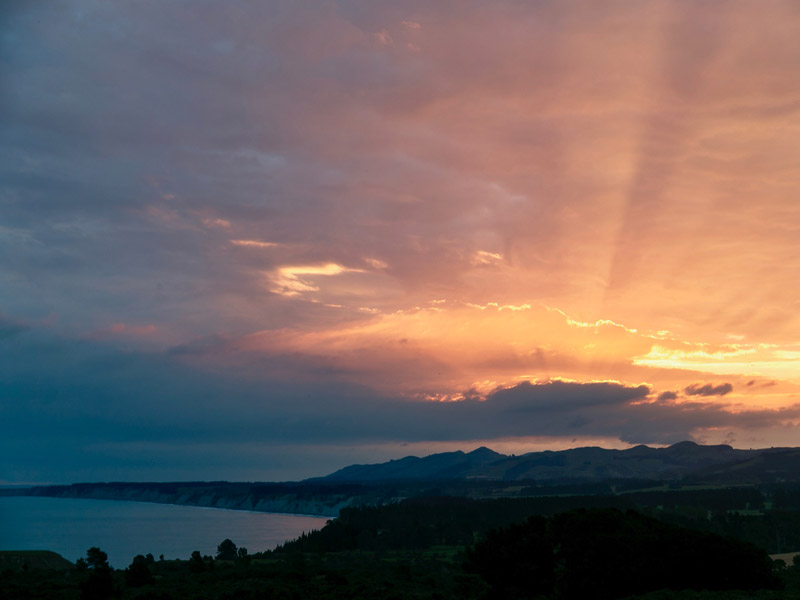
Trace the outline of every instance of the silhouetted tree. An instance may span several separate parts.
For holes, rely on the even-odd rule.
[[[139,587],[153,583],[154,579],[149,569],[150,562],[144,555],[136,555],[131,564],[126,570],[125,574],[126,578],[126,584],[131,587]]]
[[[237,556],[237,547],[230,539],[226,539],[220,543],[217,549],[217,560],[235,560]]]
[[[87,556],[86,561],[90,569],[98,570],[105,569],[109,569],[108,558],[107,553],[96,547],[92,547],[87,550]]]
[[[80,584],[81,596],[82,600],[106,600],[112,597],[115,593],[112,575],[112,571],[107,559],[107,554],[95,546],[87,550],[86,565],[86,577]]]
[[[202,556],[199,551],[195,550],[191,555],[189,562],[189,568],[190,572],[195,573],[199,573],[205,571],[206,566]]]

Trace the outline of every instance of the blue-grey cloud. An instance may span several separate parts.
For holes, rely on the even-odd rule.
[[[581,409],[602,406],[608,407],[642,399],[650,393],[649,387],[645,385],[630,387],[616,383],[574,383],[557,381],[538,384],[524,382],[512,387],[498,390],[492,393],[487,400],[516,412],[547,410]]]
[[[693,396],[723,396],[729,393],[734,389],[731,383],[724,383],[719,385],[707,384],[702,385],[700,384],[693,384],[685,388],[684,392],[688,395]]]

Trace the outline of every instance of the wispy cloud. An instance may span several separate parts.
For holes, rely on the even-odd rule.
[[[393,39],[386,29],[380,31],[373,34],[376,40],[381,44],[386,46],[390,46],[394,43]]]
[[[316,292],[321,290],[315,282],[317,276],[329,277],[346,273],[363,273],[361,269],[350,268],[334,263],[327,263],[316,265],[301,265],[280,267],[267,275],[270,284],[270,291],[290,298],[308,292]]]
[[[502,254],[481,250],[474,252],[471,262],[476,265],[489,265],[498,263],[503,260]]]
[[[261,248],[272,248],[278,246],[278,244],[274,242],[269,242],[257,240],[241,239],[237,239],[235,240],[231,240],[231,244],[238,246],[246,247]]]
[[[373,268],[380,270],[386,269],[390,266],[384,261],[376,258],[368,257],[363,260]]]
[[[215,228],[228,229],[232,226],[229,220],[218,218],[207,218],[203,219],[203,223],[206,227],[211,228]]]

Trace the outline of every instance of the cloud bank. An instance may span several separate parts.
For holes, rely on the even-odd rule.
[[[245,446],[252,455],[236,471],[253,479],[269,479],[288,468],[270,454],[277,447],[375,447],[405,444],[434,446],[439,443],[549,436],[554,438],[619,439],[627,443],[672,443],[686,439],[703,439],[703,431],[798,426],[800,404],[780,409],[742,411],[720,402],[684,401],[660,397],[647,385],[630,386],[616,382],[526,381],[486,393],[466,392],[461,400],[448,402],[414,401],[338,380],[332,373],[320,372],[302,358],[287,357],[269,373],[242,368],[204,369],[185,363],[186,351],[160,354],[118,350],[105,341],[59,339],[38,328],[0,342],[0,390],[5,433],[1,444],[5,453],[19,457],[0,472],[0,480],[38,480],[87,476],[80,465],[87,460],[102,473],[122,473],[126,469],[161,480],[182,469],[194,469],[215,454],[208,468],[221,476],[221,456],[231,460]],[[318,475],[328,465],[324,460],[303,468],[306,476]],[[307,377],[296,377],[305,368]]]

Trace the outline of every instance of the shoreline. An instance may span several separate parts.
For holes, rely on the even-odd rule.
[[[327,519],[337,518],[329,515],[304,513],[265,511],[256,510],[189,504],[185,504],[170,502],[163,502],[144,500],[88,497],[76,496],[67,496],[19,494],[15,495],[0,496],[0,498],[5,497],[19,497],[42,498],[73,500],[104,501],[115,502],[138,503],[191,508],[260,514],[270,514],[288,516],[295,516],[312,518]]]
[[[351,496],[346,498],[317,496],[312,499],[300,499],[296,494],[288,493],[256,498],[251,495],[208,493],[183,500],[179,497],[188,494],[165,494],[149,488],[117,490],[110,489],[103,484],[96,484],[99,489],[89,490],[84,489],[78,490],[69,486],[60,486],[48,493],[49,486],[5,489],[0,497],[44,497],[58,499],[99,500],[129,502],[243,512],[258,514],[268,514],[309,517],[329,520],[337,517],[341,508],[352,505],[355,498]]]

